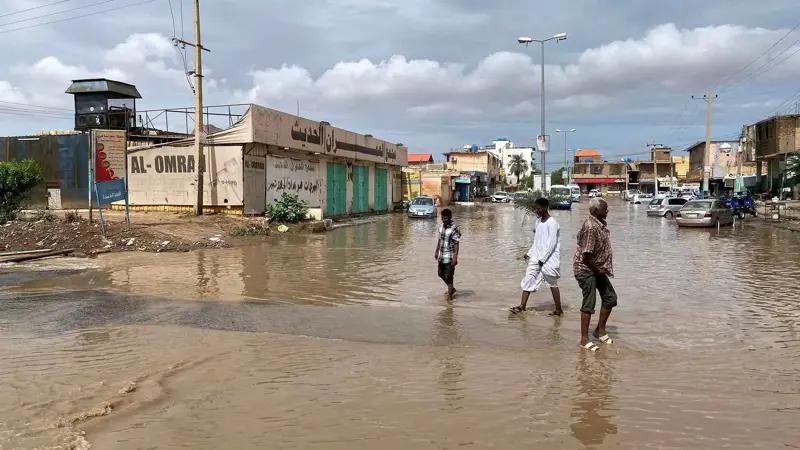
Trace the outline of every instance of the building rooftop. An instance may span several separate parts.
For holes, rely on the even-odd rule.
[[[72,83],[65,93],[70,94],[103,93],[108,93],[117,94],[121,98],[129,98],[140,99],[142,96],[134,85],[122,82],[100,78],[95,79],[85,79],[73,80]]]
[[[594,149],[578,149],[575,153],[576,158],[577,157],[589,157],[600,156],[600,153]]]
[[[433,160],[432,154],[424,153],[419,154],[415,154],[409,153],[408,156],[408,163],[423,163],[432,162]]]

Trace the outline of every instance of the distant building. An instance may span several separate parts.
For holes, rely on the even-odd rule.
[[[579,149],[574,153],[573,163],[577,164],[580,163],[598,163],[602,162],[601,154],[597,150],[593,149]]]
[[[743,130],[743,140],[745,160],[752,155],[756,163],[755,173],[757,186],[761,191],[771,188],[774,193],[785,187],[786,162],[790,154],[800,152],[800,114],[773,116],[751,125],[745,126]]]
[[[433,163],[434,161],[432,154],[424,153],[419,154],[415,153],[410,153],[408,156],[408,162],[409,166],[417,166],[429,164]]]
[[[690,160],[688,156],[673,156],[672,161],[675,167],[675,171],[674,176],[680,181],[686,181],[686,176],[689,170],[689,160]]]
[[[458,172],[462,175],[457,181],[457,199],[463,202],[467,198],[491,196],[501,183],[501,171],[502,165],[501,158],[493,151],[479,149],[475,151],[471,149],[462,151],[452,151],[445,154],[448,169]]]
[[[702,183],[704,170],[709,171],[709,192],[713,195],[722,195],[726,189],[726,178],[730,178],[735,175],[735,170],[738,166],[740,141],[710,141],[710,152],[705,155],[705,142],[700,141],[686,149],[689,154],[689,169],[686,176],[686,181],[690,183]]]

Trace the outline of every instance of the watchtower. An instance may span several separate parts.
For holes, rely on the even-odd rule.
[[[79,131],[87,131],[93,129],[110,129],[130,131],[135,125],[136,99],[142,98],[135,86],[127,83],[100,78],[98,79],[89,79],[73,80],[71,85],[65,92],[74,96],[75,114],[75,123],[74,130]]]

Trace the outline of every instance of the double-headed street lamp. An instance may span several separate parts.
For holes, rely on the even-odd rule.
[[[567,134],[573,132],[578,131],[574,128],[566,130],[556,129],[557,134],[558,133],[564,133],[564,142],[565,160],[565,164],[564,168],[567,173],[567,183],[569,180],[569,166],[567,154],[568,151],[567,146]]]
[[[556,42],[568,39],[567,38],[567,33],[559,33],[549,38],[542,40],[533,39],[529,37],[519,37],[518,42],[527,46],[531,43],[535,42],[541,44],[541,134],[542,138],[546,143],[545,126],[545,78],[544,43],[546,42],[555,40]],[[546,162],[545,153],[540,150],[542,159],[542,188],[543,192],[546,191]]]

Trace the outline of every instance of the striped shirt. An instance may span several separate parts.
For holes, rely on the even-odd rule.
[[[439,230],[439,262],[444,264],[451,263],[455,252],[456,245],[460,242],[461,236],[460,228],[452,222],[449,227],[441,226]]]

